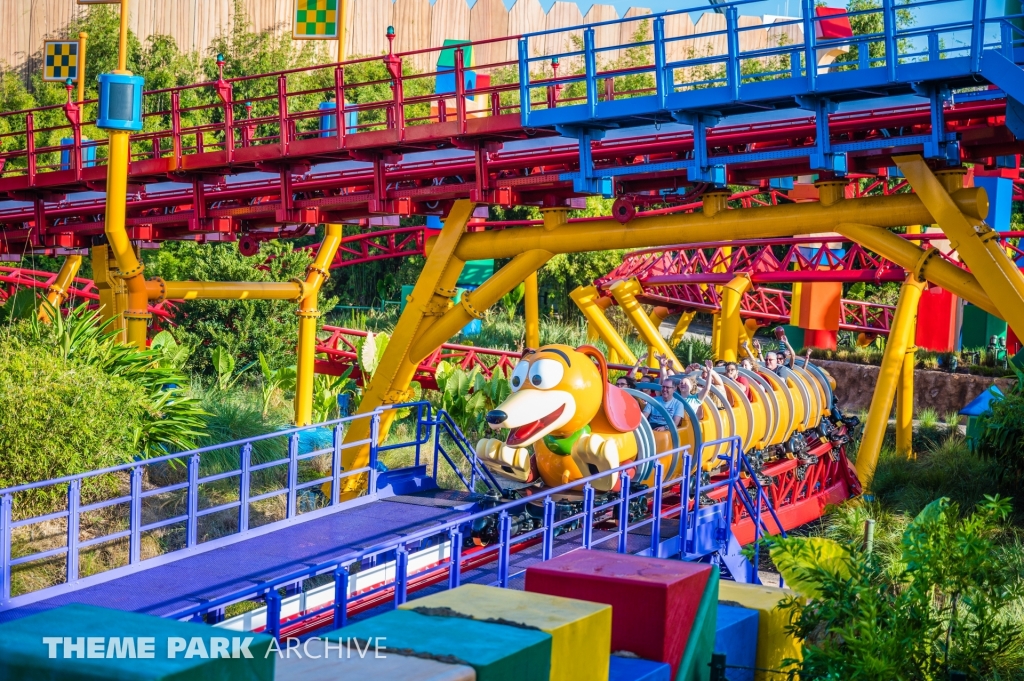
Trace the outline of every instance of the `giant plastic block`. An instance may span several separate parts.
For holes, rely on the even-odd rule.
[[[676,681],[709,681],[711,659],[714,649],[718,601],[719,573],[718,569],[713,569],[710,574],[693,623],[683,656],[675,676]]]
[[[729,681],[753,681],[756,659],[759,613],[752,609],[718,603],[714,652],[725,655],[727,664],[734,668],[728,670]]]
[[[397,654],[428,657],[449,663],[471,666],[475,671],[478,681],[545,681],[549,680],[552,636],[539,630],[476,621],[461,617],[426,616],[409,610],[396,610],[354,624],[320,637],[332,641],[348,641],[352,639],[379,642],[382,648],[381,654]]]
[[[552,635],[550,680],[555,681],[605,681],[608,677],[608,655],[611,640],[612,608],[603,604],[542,594],[472,584],[468,584],[409,602],[400,607],[427,614],[423,609],[443,608],[476,620],[504,620],[535,628]]]
[[[677,672],[691,629],[712,570],[711,566],[680,561],[596,551],[580,551],[568,553],[527,568],[525,586],[527,591],[604,603],[613,606],[611,651],[628,651],[642,658],[664,662],[672,666],[673,676]]]
[[[368,650],[365,643],[347,645],[343,642],[333,645],[321,639],[311,639],[296,648],[282,651],[276,667],[275,681],[335,681],[347,679],[375,679],[390,681],[476,681],[475,669],[466,665],[450,664],[428,659],[382,652],[379,656],[371,645]]]
[[[722,581],[719,590],[719,602],[729,605],[736,605],[758,611],[758,631],[756,665],[759,669],[783,670],[782,662],[785,658],[802,660],[801,643],[785,630],[790,623],[788,611],[777,610],[778,603],[788,597],[796,594],[792,590]],[[779,675],[758,670],[755,674],[755,681],[778,681]]]
[[[958,308],[958,298],[950,292],[936,286],[931,286],[922,293],[919,303],[915,337],[915,344],[920,348],[938,352],[948,352],[954,350],[955,342],[956,320]]]
[[[965,305],[963,309],[963,321],[961,329],[961,348],[966,349],[976,349],[989,347],[992,336],[1005,338],[1007,327],[1006,322],[980,308],[973,305]]]
[[[81,604],[73,604],[0,624],[0,679],[11,681],[126,679],[138,680],[201,679],[212,681],[270,681],[274,678],[275,654],[271,651],[271,638],[265,635],[225,630],[203,625]],[[239,657],[230,657],[235,648]],[[243,649],[252,657],[244,657]]]
[[[671,666],[665,663],[613,655],[610,657],[609,674],[609,681],[671,681]]]

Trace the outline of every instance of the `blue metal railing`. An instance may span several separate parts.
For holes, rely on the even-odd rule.
[[[527,498],[508,501],[488,510],[445,521],[408,535],[359,550],[352,550],[337,558],[281,576],[261,585],[246,585],[233,592],[200,605],[191,605],[169,616],[201,622],[208,614],[222,612],[226,606],[245,600],[266,600],[266,632],[279,637],[283,623],[281,590],[317,576],[333,575],[332,598],[320,606],[288,614],[287,626],[344,627],[353,598],[351,590],[353,575],[362,572],[365,566],[392,560],[393,570],[382,571],[379,582],[358,592],[359,601],[388,599],[397,606],[407,601],[410,582],[447,581],[450,589],[462,584],[463,548],[466,529],[491,521],[497,529],[493,544],[474,549],[472,556],[474,567],[486,562],[497,562],[492,584],[506,588],[514,577],[511,566],[511,553],[533,543],[540,543],[542,560],[555,555],[555,537],[564,536],[563,550],[590,549],[615,540],[618,553],[630,551],[630,537],[642,528],[649,527],[650,541],[632,545],[633,550],[652,555],[694,557],[697,553],[726,548],[729,536],[715,535],[710,546],[702,538],[701,495],[726,487],[728,497],[719,503],[725,527],[732,527],[733,494],[748,494],[740,472],[751,468],[742,455],[738,436],[706,443],[704,447],[716,452],[726,446],[729,453],[718,455],[725,465],[723,476],[707,485],[698,484],[699,476],[688,446],[660,454],[654,465],[652,486],[637,489],[628,474],[651,462],[639,460],[559,487],[542,490]],[[408,560],[417,547],[448,542],[448,557],[410,574]],[[541,504],[543,511],[539,526],[519,534],[512,530],[529,504]],[[576,512],[558,517],[556,500],[571,492],[583,493]],[[621,479],[620,490],[608,494],[597,504],[597,482],[618,475]],[[768,529],[761,520],[763,490],[757,485],[756,504],[745,503],[755,527]],[[678,476],[666,480],[662,458],[676,453],[683,462]],[[678,517],[678,529],[674,537],[663,538],[662,523]],[[678,505],[665,506],[665,492],[678,485],[680,498]],[[630,508],[638,506],[647,510],[646,517],[630,522]],[[614,528],[601,526],[614,518]],[[782,527],[772,511],[777,528]],[[567,533],[578,530],[576,537]]]
[[[287,524],[377,498],[378,458],[383,451],[414,447],[416,465],[420,464],[422,446],[435,441],[434,476],[438,471],[438,451],[470,491],[478,480],[496,486],[492,476],[480,473],[483,468],[449,416],[442,411],[434,412],[428,401],[383,407],[368,414],[350,416],[310,426],[300,427],[55,479],[31,483],[0,490],[0,568],[3,576],[0,610],[39,600],[99,580],[103,580],[179,558],[182,551],[206,550]],[[12,594],[12,573],[18,567],[62,558],[66,572],[60,583],[30,593]],[[79,568],[83,550],[128,539],[127,564],[80,580]],[[415,410],[416,432],[412,441],[377,445],[380,419],[385,410],[398,408]],[[53,521],[66,523],[66,538],[62,546],[38,551],[27,549],[14,556],[19,531]],[[83,516],[100,511],[111,513],[127,505],[127,528],[81,540]],[[158,556],[142,558],[142,540],[147,533],[177,525],[184,528],[184,545]],[[50,499],[65,494],[66,508],[57,511],[18,518],[18,497],[42,492]],[[287,499],[283,520],[253,528],[249,522],[252,505],[278,497]],[[205,517],[236,511],[235,530],[207,541],[201,536],[200,523]],[[170,499],[184,505],[183,511],[155,519],[145,519],[147,504]],[[343,451],[368,446],[368,465],[345,471],[341,463]],[[331,445],[302,451],[301,435],[330,428]],[[366,475],[368,483],[359,498],[342,502],[340,491],[344,482]],[[370,421],[369,437],[355,441],[343,441],[349,425],[360,420]],[[214,486],[233,489],[231,501],[206,505],[206,491]],[[329,475],[315,475],[314,460],[330,458]],[[443,449],[439,436],[443,429],[458,446],[450,453]],[[460,473],[459,457],[464,457],[472,473],[469,481]],[[161,484],[151,481],[156,470],[177,481]],[[100,485],[128,488],[126,493],[102,494]],[[83,488],[105,497],[97,501],[83,501]],[[329,495],[322,492],[329,485]]]

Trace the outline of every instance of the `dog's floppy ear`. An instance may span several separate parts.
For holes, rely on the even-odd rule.
[[[603,388],[602,405],[605,417],[611,427],[620,432],[630,432],[639,427],[641,420],[641,412],[636,400],[622,390],[608,382],[608,370],[606,361],[602,353],[595,346],[586,345],[576,348],[578,352],[594,360],[598,366]]]

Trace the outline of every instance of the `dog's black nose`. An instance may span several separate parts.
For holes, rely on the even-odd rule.
[[[486,413],[485,419],[489,424],[496,425],[503,423],[507,419],[507,415],[505,412],[498,410],[493,410]]]

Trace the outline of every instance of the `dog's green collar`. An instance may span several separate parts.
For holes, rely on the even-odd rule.
[[[547,448],[553,453],[564,456],[570,455],[573,446],[581,435],[592,432],[590,426],[588,424],[579,430],[564,438],[556,438],[550,435],[543,436],[543,441]]]

